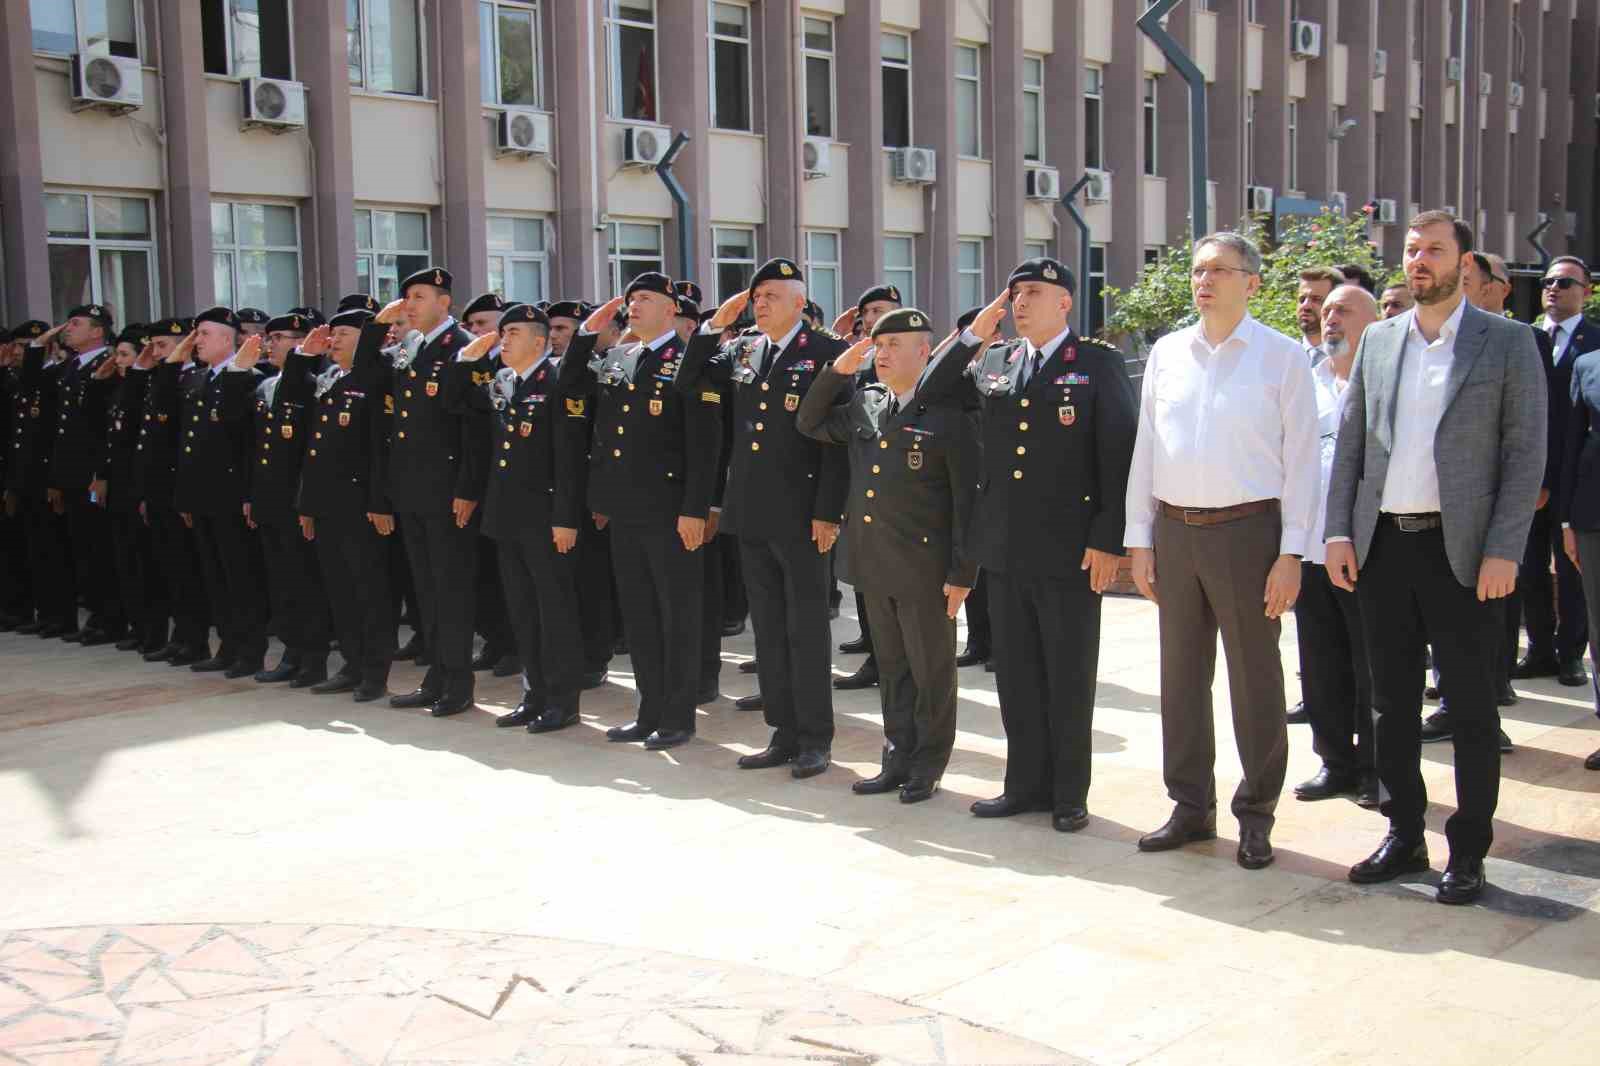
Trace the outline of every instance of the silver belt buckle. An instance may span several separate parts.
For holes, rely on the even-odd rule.
[[[1191,514],[1198,514],[1202,513],[1200,509],[1196,509],[1182,508],[1183,521],[1186,526],[1198,524],[1190,521]]]
[[[1427,527],[1426,520],[1406,515],[1396,515],[1395,522],[1400,531],[1408,533],[1416,533],[1426,531]]]

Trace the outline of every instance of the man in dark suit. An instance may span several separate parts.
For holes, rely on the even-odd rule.
[[[920,396],[918,382],[930,358],[931,323],[921,310],[902,307],[879,318],[870,337],[857,342],[817,379],[800,406],[798,429],[815,440],[848,447],[851,472],[848,544],[850,572],[863,591],[878,656],[886,744],[880,774],[851,786],[858,795],[899,791],[902,803],[924,802],[936,792],[953,748],[956,726],[955,618],[978,573],[970,535],[979,469],[979,444],[975,419],[956,401]],[[879,379],[842,403],[871,347]]]
[[[170,610],[166,582],[162,579],[155,555],[151,529],[140,519],[134,472],[141,427],[140,413],[155,361],[154,347],[148,341],[148,326],[128,326],[118,338],[113,372],[117,379],[107,408],[105,451],[97,467],[98,479],[90,488],[106,505],[116,574],[131,636],[116,644],[119,650],[139,651],[145,655],[158,654],[167,647]]]
[[[478,545],[475,630],[484,637],[483,649],[471,660],[474,672],[491,671],[495,677],[508,677],[522,673],[522,665],[516,655],[517,640],[512,629],[499,570],[499,549],[497,543],[482,530],[480,522]],[[486,292],[477,296],[462,309],[461,324],[474,338],[496,331],[499,318],[509,305],[497,292]],[[498,366],[499,347],[494,345],[484,354]],[[489,363],[475,368],[483,385],[483,368]]]
[[[686,397],[731,385],[735,430],[721,528],[737,537],[755,634],[759,684],[772,740],[764,751],[739,758],[741,768],[758,769],[792,764],[791,775],[803,779],[827,770],[834,730],[830,683],[827,555],[836,540],[849,484],[848,455],[801,434],[795,420],[804,397],[846,345],[832,332],[814,329],[802,319],[807,290],[798,265],[779,257],[766,263],[753,277],[750,289],[729,298],[691,341],[675,385]],[[758,334],[719,344],[722,331],[736,320],[752,304]]]
[[[1561,464],[1562,477],[1553,506],[1562,525],[1564,555],[1580,571],[1591,616],[1588,627],[1591,655],[1600,657],[1600,621],[1593,616],[1600,607],[1600,350],[1581,355],[1573,364],[1569,398],[1557,409],[1564,422],[1563,441],[1565,452]],[[1600,771],[1600,749],[1586,758],[1585,769]],[[1600,692],[1596,695],[1596,712],[1600,715]]]
[[[1436,896],[1441,903],[1466,904],[1481,895],[1500,778],[1495,662],[1502,646],[1503,600],[1513,587],[1546,466],[1548,388],[1535,360],[1537,349],[1525,326],[1475,309],[1460,293],[1461,266],[1472,245],[1472,230],[1445,212],[1425,212],[1412,219],[1405,238],[1404,268],[1417,304],[1412,312],[1370,326],[1362,337],[1344,404],[1327,499],[1325,564],[1335,586],[1358,593],[1373,677],[1377,769],[1382,787],[1380,809],[1391,825],[1379,849],[1349,870],[1352,882],[1375,883],[1429,868],[1424,836],[1427,795],[1420,767],[1420,716],[1424,641],[1430,639],[1443,693],[1452,712],[1456,809],[1445,825],[1451,856]]]

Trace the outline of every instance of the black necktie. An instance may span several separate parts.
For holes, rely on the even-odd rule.
[[[1040,370],[1044,358],[1042,350],[1036,349],[1031,357],[1029,364],[1028,375],[1025,385],[1030,385]]]
[[[887,418],[891,420],[897,415],[899,408],[898,398],[892,396],[891,401],[888,407],[888,411]]]

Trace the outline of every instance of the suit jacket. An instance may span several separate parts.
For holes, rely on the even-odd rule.
[[[1548,427],[1548,391],[1545,377],[1537,365],[1538,348],[1526,325],[1467,306],[1461,319],[1433,451],[1438,476],[1445,547],[1452,572],[1464,586],[1474,587],[1484,557],[1521,561],[1545,467]],[[1328,496],[1326,536],[1353,538],[1359,563],[1365,563],[1374,536],[1394,438],[1394,421],[1406,339],[1413,315],[1405,314],[1369,325],[1360,342],[1340,426]]]
[[[139,501],[135,468],[142,426],[141,419],[145,393],[151,381],[152,373],[128,370],[118,382],[107,411],[107,421],[105,450],[98,467],[100,474],[107,482],[108,507],[115,512],[136,512]]]
[[[255,389],[254,402],[253,451],[249,467],[249,493],[253,520],[259,523],[293,524],[297,518],[295,510],[309,420],[311,371],[297,365],[296,373],[303,388],[296,390],[292,384],[286,389],[287,375],[278,373],[260,382]]]
[[[363,329],[350,370],[317,396],[313,373],[319,357],[304,355],[296,348],[286,360],[276,398],[280,403],[298,405],[302,410],[304,446],[296,506],[298,514],[319,518],[343,517],[360,521],[367,513],[392,515],[396,509],[388,495],[391,421],[386,413],[391,402],[388,388],[391,369],[383,363],[380,350],[388,329],[370,324]]]
[[[191,371],[181,382],[182,397],[180,411],[182,434],[177,466],[175,502],[179,512],[224,516],[240,516],[248,493],[248,464],[251,450],[253,393],[261,377],[253,370],[225,369],[217,373],[203,366]]]
[[[57,432],[52,463],[52,487],[62,490],[68,500],[85,498],[104,457],[109,400],[118,383],[117,378],[95,380],[94,373],[106,362],[114,358],[114,350],[107,348],[81,367],[76,358],[69,359],[56,382],[57,400]]]
[[[1565,452],[1560,464],[1561,480],[1554,504],[1559,521],[1570,523],[1575,529],[1590,531],[1600,529],[1600,350],[1583,354],[1574,363],[1570,379],[1570,397],[1560,410],[1564,427],[1561,437]]]
[[[387,390],[392,398],[393,419],[387,492],[397,512],[444,515],[450,513],[453,499],[481,500],[485,472],[479,460],[488,452],[483,439],[469,439],[469,434],[487,429],[476,421],[470,423],[447,405],[444,394],[445,374],[459,351],[472,342],[473,336],[456,323],[420,349],[408,367],[392,370]],[[363,328],[362,344],[367,342],[367,332],[378,333],[380,343],[388,326],[373,322]]]

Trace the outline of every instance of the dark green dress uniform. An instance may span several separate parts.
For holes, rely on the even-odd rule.
[[[285,376],[280,372],[257,385],[253,405],[253,442],[249,481],[249,501],[262,551],[277,637],[285,644],[284,658],[277,669],[260,675],[258,681],[289,681],[302,688],[325,680],[331,633],[330,610],[314,545],[303,537],[296,506],[310,415],[310,370],[297,368],[302,388],[285,390]],[[292,315],[269,320],[266,331],[286,330],[305,331],[307,325]]]
[[[971,589],[978,571],[970,534],[980,456],[975,420],[955,402],[915,394],[902,410],[886,385],[871,383],[842,404],[837,403],[851,388],[851,378],[831,371],[821,376],[800,405],[799,430],[818,440],[848,447],[851,472],[847,535],[851,573],[861,588],[871,623],[879,671],[886,740],[883,778],[887,784],[906,783],[905,799],[925,798],[937,785],[952,753],[956,726],[955,621],[947,616],[944,585]],[[909,307],[894,313],[925,324],[926,318]],[[887,315],[876,329],[895,329]]]
[[[722,531],[737,538],[754,631],[760,689],[774,748],[792,753],[829,750],[834,734],[828,594],[828,559],[812,540],[812,521],[840,523],[850,480],[848,455],[800,433],[795,422],[803,398],[847,345],[841,338],[800,321],[791,334],[775,341],[762,336],[740,336],[721,346],[717,335],[698,331],[691,340],[675,385],[688,398],[727,387],[732,397],[734,427],[721,522]],[[798,266],[780,258],[765,265],[755,276],[751,288],[769,280],[801,280]]]
[[[612,556],[623,619],[639,692],[636,722],[607,734],[616,741],[646,740],[657,734],[671,744],[694,732],[702,601],[701,555],[685,549],[677,531],[678,517],[706,518],[713,494],[720,443],[720,395],[683,396],[672,386],[683,348],[674,332],[646,343],[616,346],[590,362],[596,334],[580,332],[572,340],[562,362],[557,386],[563,396],[582,404],[588,376],[596,380],[594,433],[587,476],[588,508],[610,518]],[[659,275],[641,275],[629,288],[660,279],[666,295],[674,297],[669,281]]]
[[[587,426],[583,402],[567,403],[557,387],[557,370],[545,357],[523,374],[503,366],[487,384],[473,378],[479,363],[457,363],[449,370],[451,399],[472,417],[487,420],[489,449],[482,529],[498,544],[500,577],[524,677],[524,698],[513,724],[528,724],[530,731],[544,732],[577,720],[583,669],[576,547],[564,554],[554,550],[552,527],[581,528]],[[530,305],[514,304],[500,316],[500,329],[514,323],[546,323],[545,315]]]
[[[72,577],[69,533],[65,516],[56,514],[47,501],[47,492],[53,485],[51,470],[57,426],[58,381],[68,368],[66,359],[45,365],[46,347],[31,343],[25,348],[19,382],[26,404],[15,455],[18,463],[11,475],[26,524],[35,601],[41,625],[36,631],[44,639],[78,634],[78,609]]]
[[[1069,332],[1036,353],[1022,340],[992,346],[975,365],[976,337],[967,332],[955,341],[921,385],[922,394],[974,398],[980,407],[985,458],[978,504],[978,561],[988,576],[994,622],[997,686],[1008,749],[1004,793],[1009,805],[1082,818],[1090,782],[1093,710],[1100,638],[1101,597],[1093,592],[1081,563],[1086,547],[1119,556],[1123,553],[1124,494],[1137,425],[1137,403],[1120,351]],[[1012,275],[1011,284],[1033,279],[1071,287],[1071,272],[1051,259],[1025,261]]]
[[[79,639],[87,646],[117,642],[125,635],[126,619],[113,560],[109,521],[103,500],[91,501],[88,493],[105,453],[107,410],[116,378],[95,379],[95,372],[115,355],[109,346],[68,358],[55,382],[57,423],[51,467],[52,487],[62,494],[74,563],[68,576],[76,599],[88,608],[89,620]],[[110,319],[98,304],[71,311],[71,316],[93,317],[109,329]]]
[[[138,650],[147,655],[160,652],[168,642],[170,609],[165,583],[156,557],[152,533],[139,514],[139,498],[136,488],[135,468],[145,394],[152,374],[128,369],[116,383],[107,412],[107,429],[104,455],[97,467],[106,485],[106,507],[115,568],[132,638],[139,639]],[[143,344],[143,334],[125,335],[137,348]]]
[[[300,407],[300,420],[290,432],[304,447],[295,512],[315,520],[315,548],[344,663],[337,676],[312,688],[315,692],[340,692],[354,689],[363,702],[386,694],[394,647],[396,619],[390,585],[390,558],[386,538],[379,534],[367,516],[394,514],[388,494],[387,452],[390,433],[388,375],[380,351],[388,328],[370,324],[371,313],[357,308],[334,315],[329,325],[360,327],[361,335],[348,373],[333,365],[314,375],[319,359],[294,349],[284,363],[277,401]]]

